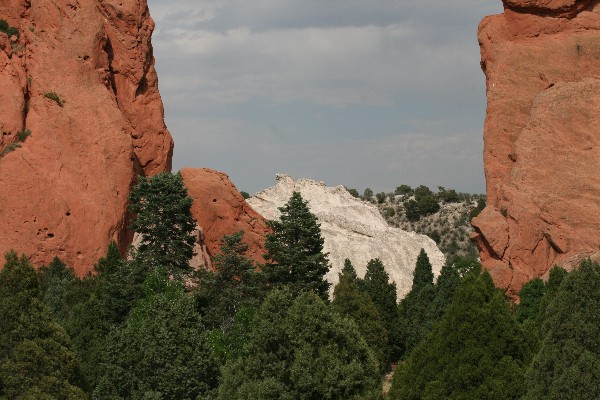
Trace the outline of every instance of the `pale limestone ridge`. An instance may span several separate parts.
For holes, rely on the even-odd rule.
[[[346,258],[350,259],[360,277],[364,276],[369,259],[378,258],[384,263],[386,270],[398,288],[398,297],[402,298],[410,290],[416,260],[421,248],[425,249],[432,265],[434,274],[438,275],[445,261],[444,255],[437,247],[434,241],[427,236],[390,227],[380,213],[376,206],[353,197],[343,186],[329,187],[323,182],[303,178],[296,180],[285,174],[276,175],[277,185],[259,192],[247,200],[251,207],[267,219],[278,219],[280,215],[278,208],[284,205],[289,199],[294,191],[300,192],[303,198],[308,201],[311,212],[315,214],[321,226],[321,230],[325,241],[324,250],[329,253],[331,268],[326,277],[328,281],[335,285]]]

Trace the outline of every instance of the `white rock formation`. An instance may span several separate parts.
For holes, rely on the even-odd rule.
[[[278,174],[276,178],[278,182],[276,186],[264,190],[257,193],[247,201],[255,210],[267,219],[276,220],[280,215],[278,208],[286,204],[293,192],[300,192],[303,198],[308,201],[311,212],[315,214],[320,224],[323,237],[325,241],[324,250],[329,253],[331,267],[325,278],[335,286],[346,258],[350,259],[360,277],[364,277],[367,261],[378,257],[383,263],[392,281],[396,282],[399,299],[405,296],[410,289],[416,260],[421,248],[425,249],[432,265],[434,274],[438,275],[445,261],[445,257],[434,241],[427,236],[394,228],[389,226],[375,205],[370,204],[353,197],[343,186],[327,187],[324,183],[308,179],[295,180],[288,175]]]

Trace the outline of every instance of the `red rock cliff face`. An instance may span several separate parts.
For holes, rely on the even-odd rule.
[[[531,278],[542,276],[554,265],[580,254],[598,250],[600,243],[600,118],[600,6],[598,0],[504,0],[504,14],[484,18],[480,25],[479,32],[483,70],[486,76],[488,102],[484,138],[484,161],[487,184],[488,206],[473,222],[476,232],[474,239],[478,245],[484,266],[489,269],[497,284],[513,295]]]
[[[223,235],[229,235],[244,230],[244,240],[249,246],[247,255],[259,263],[265,262],[263,256],[266,252],[264,245],[266,236],[269,232],[265,219],[252,208],[238,191],[226,174],[208,168],[184,168],[180,172],[189,195],[193,198],[192,214],[203,232],[205,245],[209,256],[214,256],[220,252],[220,241]]]
[[[85,274],[104,253],[110,240],[115,239],[124,247],[131,239],[126,229],[126,205],[130,186],[137,174],[150,175],[171,169],[172,140],[163,120],[163,106],[159,95],[150,39],[154,25],[144,0],[3,0],[0,6],[0,17],[19,30],[19,38],[0,35],[0,153],[18,140],[17,132],[28,130],[32,133],[18,148],[0,157],[0,254],[12,249],[28,255],[36,265],[47,263],[56,255],[75,268],[79,274]],[[51,91],[60,97],[53,100]]]

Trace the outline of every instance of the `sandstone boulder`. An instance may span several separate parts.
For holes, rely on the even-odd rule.
[[[163,120],[163,106],[159,95],[150,39],[154,25],[145,0],[35,0],[7,0],[0,5],[0,17],[20,31],[15,43],[0,32],[0,154],[19,140],[19,133],[28,130],[32,133],[17,148],[0,157],[0,254],[12,249],[29,256],[35,265],[48,264],[56,255],[75,268],[78,274],[86,274],[106,251],[109,241],[114,239],[124,248],[131,240],[131,233],[127,231],[127,195],[138,174],[150,175],[170,170],[173,142]]]
[[[597,251],[600,244],[600,135],[600,4],[596,1],[568,0],[506,0],[504,14],[484,18],[480,25],[479,32],[483,70],[486,76],[488,102],[484,133],[484,162],[487,185],[488,207],[473,222],[476,232],[474,239],[478,246],[484,266],[491,270],[496,282],[514,296],[528,280],[545,275],[554,264],[559,264],[579,254]]]
[[[365,275],[367,261],[378,257],[384,264],[387,272],[398,287],[398,297],[402,298],[410,289],[417,257],[422,247],[426,251],[433,267],[434,274],[438,275],[445,261],[444,256],[433,240],[426,236],[389,227],[385,220],[375,205],[370,204],[353,197],[343,186],[327,187],[324,183],[308,179],[294,179],[286,175],[277,175],[277,185],[257,193],[248,200],[249,204],[266,218],[271,220],[278,219],[280,215],[278,208],[285,205],[294,191],[300,192],[303,198],[308,201],[311,212],[315,214],[321,226],[322,235],[325,241],[324,251],[329,253],[331,268],[325,278],[334,285],[339,281],[339,274],[346,258],[350,259],[360,277]]]
[[[201,230],[202,238],[201,242],[207,254],[213,256],[219,253],[221,237],[228,235],[244,230],[244,241],[249,245],[248,256],[258,262],[264,262],[263,255],[265,251],[264,245],[266,236],[269,231],[264,218],[249,205],[230,180],[226,174],[207,168],[184,168],[180,172],[189,195],[193,198],[192,214]],[[197,262],[192,262],[196,268],[201,265]]]

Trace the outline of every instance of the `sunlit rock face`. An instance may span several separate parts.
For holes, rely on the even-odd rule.
[[[295,191],[300,193],[304,199],[308,201],[311,212],[315,214],[321,226],[322,235],[325,241],[324,250],[328,252],[331,267],[325,278],[334,285],[338,282],[340,273],[346,258],[350,259],[360,277],[364,276],[367,262],[377,257],[383,262],[391,280],[397,284],[399,298],[403,297],[410,289],[417,257],[422,247],[426,251],[432,264],[434,273],[438,274],[445,261],[444,257],[433,240],[426,236],[389,227],[376,206],[353,197],[343,186],[329,187],[323,183],[308,179],[295,180],[289,176],[279,174],[277,178],[277,185],[257,193],[247,201],[257,211],[267,219],[278,219],[280,215],[278,208],[284,205]]]
[[[163,106],[158,90],[151,40],[154,25],[145,0],[2,0],[0,4],[0,17],[20,33],[9,37],[0,31],[0,153],[6,152],[0,159],[0,254],[12,249],[29,256],[34,265],[48,264],[56,255],[82,275],[92,270],[98,258],[105,255],[110,240],[116,240],[124,251],[133,236],[128,230],[127,198],[137,175],[149,176],[171,169],[173,142],[163,120]],[[20,137],[26,130],[31,135],[21,141]],[[22,147],[7,152],[17,144]]]
[[[473,222],[476,231],[473,237],[479,249],[482,263],[491,273],[497,285],[506,289],[514,297],[527,280],[545,275],[554,264],[569,264],[574,257],[597,251],[600,245],[600,76],[600,6],[598,1],[582,0],[504,0],[504,14],[487,17],[480,23],[478,35],[487,88],[487,112],[484,131],[484,162],[487,186],[487,208]]]

